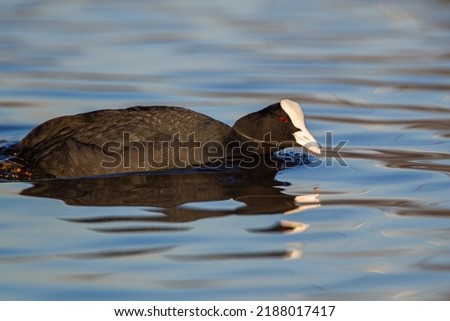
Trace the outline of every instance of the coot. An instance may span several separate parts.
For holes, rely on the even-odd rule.
[[[116,110],[101,110],[69,116],[64,116],[48,120],[34,129],[18,144],[15,156],[27,161],[35,170],[56,177],[86,176],[137,171],[147,171],[204,166],[225,166],[230,164],[250,167],[262,160],[262,155],[271,155],[274,151],[292,146],[302,146],[307,150],[320,155],[320,147],[305,126],[304,115],[300,105],[290,100],[284,99],[261,110],[242,117],[231,127],[210,117],[182,107],[154,106],[147,107],[139,106]]]

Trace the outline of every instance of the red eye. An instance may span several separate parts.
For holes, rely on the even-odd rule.
[[[286,123],[288,121],[286,117],[283,116],[279,116],[279,119],[280,123]]]

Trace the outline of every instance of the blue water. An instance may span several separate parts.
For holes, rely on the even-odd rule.
[[[331,152],[322,157],[320,166],[300,166],[273,173],[185,172],[162,175],[129,175],[105,178],[30,182],[5,182],[0,184],[0,300],[220,300],[225,299],[332,300],[450,300],[450,3],[446,1],[259,1],[236,2],[215,1],[89,2],[81,1],[3,1],[0,7],[0,146],[20,140],[35,126],[49,118],[104,108],[119,108],[137,105],[180,105],[202,112],[231,125],[237,118],[285,98],[297,100],[304,109],[310,131]]]

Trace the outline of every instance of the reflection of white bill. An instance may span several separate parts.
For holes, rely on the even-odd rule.
[[[300,233],[306,231],[309,227],[311,225],[300,222],[290,221],[286,221],[282,220],[284,221],[280,221],[280,225],[285,229],[284,233],[289,234]]]
[[[294,209],[285,212],[283,213],[287,215],[296,213],[300,212],[314,208],[320,207],[320,203],[319,194],[307,194],[305,195],[300,195],[295,197],[294,200],[296,204],[298,207]]]
[[[303,251],[296,249],[289,249],[283,258],[286,259],[292,260],[299,259],[303,256]]]

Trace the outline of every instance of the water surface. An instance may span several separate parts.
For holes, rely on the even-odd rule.
[[[238,5],[222,1],[158,2],[141,3],[65,1],[2,2],[0,15],[0,146],[19,141],[37,124],[53,117],[98,109],[161,104],[186,106],[232,125],[235,119],[287,97],[302,103],[309,129],[328,151],[318,166],[299,166],[278,171],[176,171],[172,173],[123,175],[96,178],[29,182],[5,182],[0,185],[0,298],[6,300],[207,300],[211,299],[344,300],[446,300],[450,298],[450,81],[450,3],[446,1],[337,2],[321,0],[312,2],[286,1],[247,1]],[[345,143],[336,160],[337,146]]]

